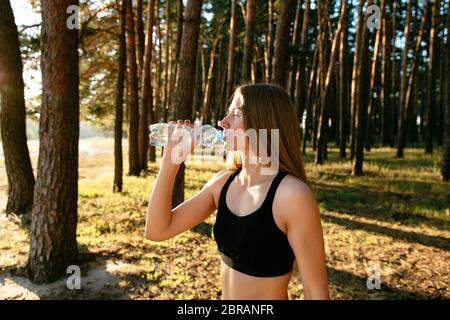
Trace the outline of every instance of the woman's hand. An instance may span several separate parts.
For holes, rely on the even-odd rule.
[[[199,143],[201,137],[197,134],[194,134],[194,129],[199,128],[197,124],[193,124],[188,120],[178,120],[177,122],[173,121],[169,121],[168,134],[168,140],[166,145],[164,148],[163,161],[168,161],[174,164],[178,165],[185,161],[189,155]],[[195,132],[197,133],[197,129]]]

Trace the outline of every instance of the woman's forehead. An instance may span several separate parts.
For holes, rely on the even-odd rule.
[[[240,107],[242,106],[242,96],[240,92],[238,91],[237,91],[234,96],[233,99],[233,106]]]

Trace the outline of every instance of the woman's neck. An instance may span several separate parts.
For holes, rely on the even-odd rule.
[[[274,176],[278,173],[278,170],[271,170],[269,175],[267,173],[267,168],[270,168],[270,164],[268,165],[259,163],[256,161],[250,161],[250,157],[248,153],[241,152],[242,166],[241,170],[238,176],[239,181],[245,186],[250,187],[272,180]],[[266,170],[262,170],[264,167]],[[261,173],[264,172],[264,174]]]

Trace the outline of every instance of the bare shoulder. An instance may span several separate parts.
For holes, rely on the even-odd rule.
[[[215,188],[219,188],[221,189],[223,185],[231,175],[234,172],[231,170],[226,170],[226,169],[220,171],[210,178],[205,185],[205,187],[213,189]]]
[[[222,190],[223,186],[231,175],[232,175],[234,171],[230,170],[221,170],[208,180],[209,181],[205,184],[204,188],[208,188],[211,195],[212,195],[216,209],[218,205],[221,189]]]
[[[298,178],[292,175],[288,174],[281,182],[278,188],[277,192],[277,196],[281,201],[286,200],[290,200],[294,197],[297,198],[299,197],[303,199],[306,198],[314,197],[313,193],[309,186]]]
[[[277,190],[274,200],[274,208],[278,213],[281,219],[285,224],[293,220],[302,220],[302,218],[308,218],[304,215],[308,215],[312,211],[318,211],[318,207],[315,195],[311,189],[307,184],[296,177],[288,174],[281,182]],[[301,212],[301,214],[297,213]]]

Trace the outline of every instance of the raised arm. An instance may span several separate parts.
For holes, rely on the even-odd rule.
[[[213,189],[218,179],[224,172],[220,172],[210,179],[196,195],[172,209],[171,202],[173,187],[175,179],[179,166],[169,162],[162,162],[150,199],[147,212],[145,231],[146,238],[153,241],[160,241],[168,239],[194,227],[210,216],[216,209],[213,194]]]

